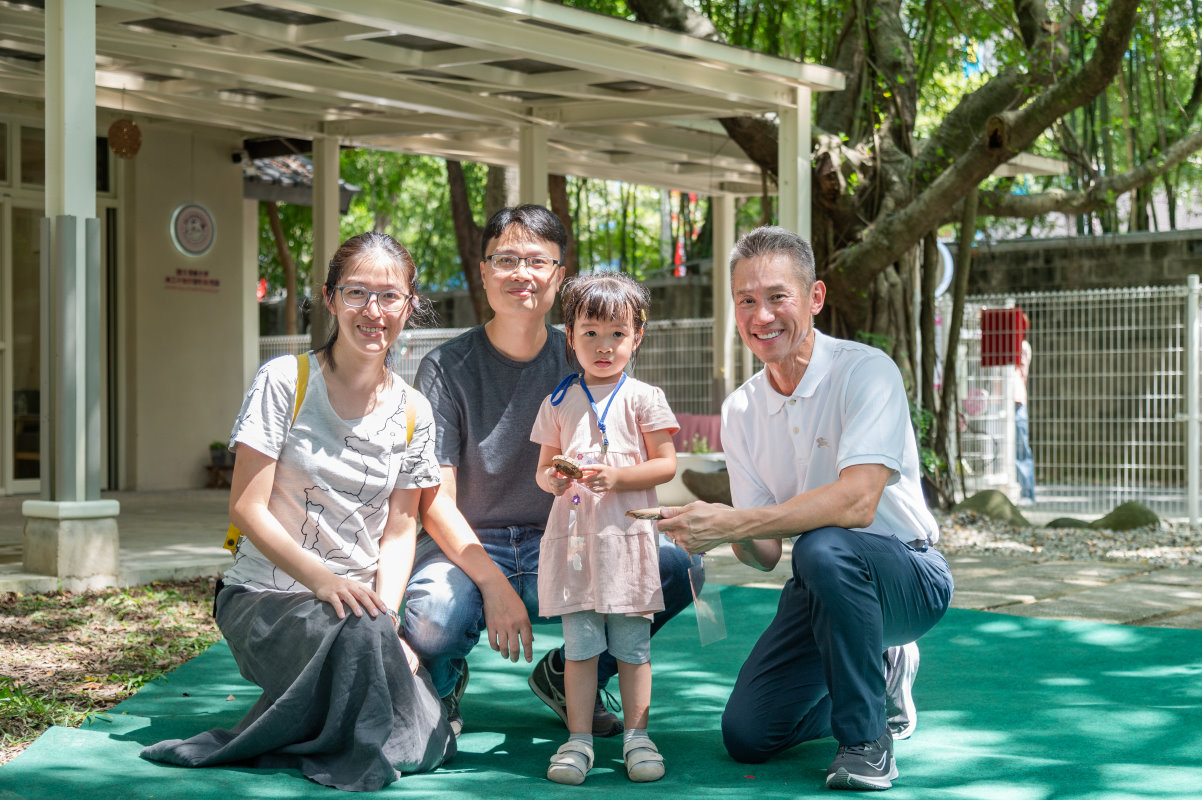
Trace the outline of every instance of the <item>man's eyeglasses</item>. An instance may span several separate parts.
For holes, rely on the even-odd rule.
[[[341,292],[343,301],[347,306],[357,308],[365,307],[375,298],[381,311],[394,312],[402,310],[408,303],[412,296],[395,290],[372,291],[361,286],[344,285],[334,287]]]
[[[521,257],[504,254],[493,254],[485,258],[496,272],[515,272],[523,263],[530,272],[543,272],[548,271],[560,264],[559,260],[543,256]]]

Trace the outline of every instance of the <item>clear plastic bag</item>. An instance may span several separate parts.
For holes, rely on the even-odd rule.
[[[705,646],[726,638],[727,635],[720,593],[715,589],[708,593],[704,593],[704,554],[696,557],[689,569],[689,579],[701,645]]]

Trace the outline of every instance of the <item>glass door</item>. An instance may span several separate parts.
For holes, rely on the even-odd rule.
[[[4,445],[4,489],[10,493],[37,492],[40,486],[41,464],[40,458],[41,376],[40,349],[40,249],[39,220],[42,214],[40,209],[19,207],[6,202],[0,209],[0,286],[6,299],[0,319],[0,338],[3,344],[0,361],[0,402],[5,403],[7,413],[0,415],[7,429],[0,439]]]

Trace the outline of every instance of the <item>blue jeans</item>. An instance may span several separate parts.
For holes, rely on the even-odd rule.
[[[424,534],[419,537],[413,570],[405,594],[404,623],[405,638],[425,665],[440,696],[446,696],[453,690],[467,655],[478,640],[483,626],[483,602],[479,591],[469,577],[446,557],[430,536]],[[525,605],[532,623],[552,623],[559,619],[538,617],[537,581],[542,529],[524,526],[512,526],[507,528],[475,530],[477,535],[488,554],[501,570]],[[659,562],[665,610],[654,615],[650,631],[653,636],[667,622],[693,602],[688,573],[690,565],[701,562],[660,535]],[[616,660],[607,652],[601,655],[598,666],[598,685],[603,688],[617,671]]]
[[[1015,404],[1016,451],[1016,471],[1020,489],[1020,496],[1035,501],[1035,482],[1033,453],[1029,441],[1029,413],[1026,404]]]
[[[885,683],[882,656],[886,648],[915,641],[936,624],[949,606],[954,584],[946,561],[935,549],[918,550],[896,539],[828,526],[799,536],[792,550],[793,576],[783,588],[776,614],[742,666],[721,720],[725,748],[738,761],[759,763],[798,743],[832,735],[844,746],[876,740],[885,731]]]

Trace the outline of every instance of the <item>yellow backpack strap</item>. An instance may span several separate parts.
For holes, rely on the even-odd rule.
[[[412,441],[413,435],[415,430],[416,412],[415,406],[412,402],[408,402],[406,410],[406,431],[407,429],[406,444],[409,445]]]
[[[298,374],[296,394],[294,404],[294,409],[292,417],[292,423],[294,423],[297,417],[306,393],[310,367],[310,358],[308,353],[297,355],[298,367]]]
[[[310,357],[308,353],[296,355],[298,374],[293,413],[290,424],[294,424],[297,417],[306,393],[310,367]],[[241,532],[235,525],[231,524],[228,529],[223,545],[232,554],[236,553],[237,547]],[[412,414],[409,416],[409,436],[412,437],[413,423]]]

